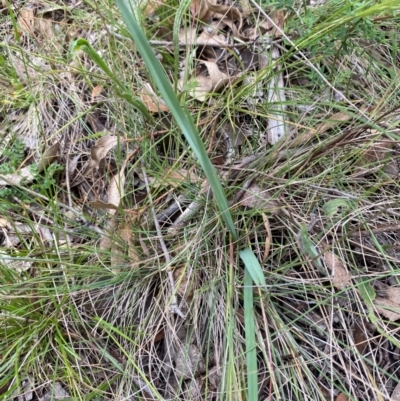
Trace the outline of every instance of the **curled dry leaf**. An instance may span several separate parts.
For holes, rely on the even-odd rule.
[[[49,148],[44,152],[38,164],[38,171],[41,172],[49,165],[53,162],[57,160],[58,154],[60,147],[60,143],[56,142]]]
[[[204,0],[204,5],[209,13],[214,13],[213,18],[227,19],[233,22],[237,22],[237,29],[240,33],[242,26],[243,22],[242,15],[238,8],[234,7],[230,5],[218,4],[216,0]]]
[[[400,287],[396,287],[392,286],[387,288],[386,293],[386,297],[376,297],[373,302],[376,307],[377,311],[391,321],[395,321],[400,319]]]
[[[140,96],[143,102],[146,106],[149,112],[156,113],[169,111],[169,108],[160,97],[157,96],[157,95],[152,88],[150,84],[146,83],[143,88],[139,93]]]
[[[325,263],[331,272],[331,276],[333,285],[339,289],[343,289],[351,285],[351,276],[348,272],[343,262],[332,252],[329,251],[325,253],[324,258]]]
[[[274,214],[279,214],[282,208],[279,203],[275,200],[271,200],[271,195],[267,190],[263,190],[257,183],[252,183],[248,188],[240,201],[240,205],[254,209],[267,210]]]
[[[117,145],[118,141],[118,137],[113,135],[106,135],[102,137],[101,137],[91,149],[91,157],[94,162],[95,162],[97,167],[98,167],[100,162],[107,154],[111,149]]]
[[[125,160],[118,173],[112,177],[109,185],[108,192],[108,203],[117,207],[120,205],[121,198],[124,196],[125,174],[125,171],[127,160]],[[115,208],[110,208],[108,213],[115,214]]]
[[[210,22],[210,20],[214,17],[215,13],[215,12],[211,10],[209,6],[209,2],[205,0],[192,0],[190,4],[190,11],[193,17],[200,21],[205,22]]]
[[[91,102],[94,102],[96,98],[100,95],[103,89],[103,87],[99,85],[93,87],[91,94]]]
[[[91,147],[91,159],[82,176],[87,176],[95,169],[99,168],[100,163],[111,149],[115,147],[118,143],[118,137],[114,135],[109,134],[102,137],[96,142],[96,144]]]
[[[263,264],[266,261],[269,255],[271,244],[271,238],[272,236],[269,221],[268,217],[263,213],[262,216],[265,228],[266,228],[266,232],[265,247],[264,254],[262,260]]]
[[[18,24],[22,32],[28,33],[29,34],[33,34],[34,30],[35,22],[34,10],[31,8],[26,7],[21,10],[18,17]]]
[[[208,76],[200,75],[193,79],[194,82],[197,82],[197,87],[189,92],[192,97],[200,101],[205,101],[207,93],[217,92],[227,85],[231,80],[228,76],[220,71],[216,63],[212,62],[202,61],[202,63],[207,67]],[[178,83],[181,90],[183,87],[183,81],[181,78]]]

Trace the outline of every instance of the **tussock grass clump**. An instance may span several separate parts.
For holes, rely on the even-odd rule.
[[[0,399],[48,400],[53,399],[102,400],[160,399],[377,400],[394,399],[399,392],[400,307],[398,234],[399,226],[398,68],[399,18],[396,1],[354,3],[349,1],[256,3],[252,2],[152,2],[134,5],[127,1],[76,2],[72,1],[4,2],[0,19],[0,29],[5,38],[0,49],[0,143]]]

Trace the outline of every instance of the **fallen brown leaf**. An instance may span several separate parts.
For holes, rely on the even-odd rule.
[[[376,297],[373,302],[376,307],[377,311],[391,321],[395,321],[400,319],[400,287],[391,286],[387,288],[386,293],[386,297]]]
[[[139,95],[149,111],[153,113],[156,113],[169,111],[169,107],[163,102],[163,100],[156,95],[150,84],[146,83],[143,89],[139,91]]]
[[[53,26],[53,22],[51,19],[45,18],[36,18],[35,23],[35,27],[40,34],[45,38],[49,39],[53,38],[54,34]]]
[[[54,161],[57,159],[58,154],[60,147],[60,143],[56,142],[49,148],[44,152],[38,164],[38,171],[41,172],[49,165]]]
[[[193,17],[199,21],[206,22],[210,22],[213,17],[215,13],[209,8],[209,3],[205,0],[192,0],[190,4],[190,11]]]
[[[269,192],[263,189],[256,183],[252,183],[247,189],[245,193],[241,199],[239,203],[240,205],[251,208],[271,212],[271,214],[279,214],[281,209],[282,209],[279,203],[275,200],[271,200],[271,196]]]
[[[333,285],[339,289],[343,289],[351,285],[351,276],[348,272],[343,262],[332,252],[329,251],[325,253],[324,258],[325,263],[331,272],[331,276]]]
[[[364,352],[368,344],[368,339],[365,333],[365,328],[361,319],[356,319],[353,326],[353,341],[354,339],[355,346],[360,353],[360,354],[364,354]]]
[[[185,27],[180,29],[178,36],[179,40],[180,43],[184,43],[188,45],[193,45],[197,44],[197,31],[196,27],[191,26],[189,27]]]
[[[99,85],[93,87],[91,94],[91,102],[94,102],[96,98],[100,95],[103,89],[103,87]]]
[[[207,67],[208,76],[201,75],[196,77],[192,79],[193,82],[197,82],[197,87],[191,90],[190,90],[189,94],[194,98],[200,101],[205,101],[207,93],[217,92],[229,83],[232,80],[227,75],[220,71],[216,63],[215,62],[201,61]],[[182,89],[183,87],[183,79],[180,79],[178,83],[179,88]]]
[[[263,213],[262,216],[265,228],[266,228],[266,232],[265,247],[264,254],[262,260],[263,264],[266,261],[269,255],[271,244],[271,236],[272,238],[271,230],[268,217]]]
[[[21,10],[18,17],[18,24],[21,29],[22,32],[27,32],[25,33],[33,34],[34,30],[35,20],[34,14],[34,10],[30,8],[26,7]]]
[[[341,393],[337,396],[335,401],[347,401],[350,399],[343,393]]]
[[[100,162],[107,154],[111,149],[117,145],[118,141],[118,137],[113,135],[106,135],[102,137],[101,137],[91,149],[91,155],[92,159],[96,164],[98,168]]]
[[[126,160],[121,167],[119,172],[113,176],[110,182],[108,190],[108,203],[117,207],[120,205],[121,198],[124,196],[125,174]],[[110,208],[108,213],[114,214],[116,209]]]
[[[271,36],[276,37],[274,38],[280,37],[282,36],[282,32],[280,32],[284,30],[284,25],[285,19],[283,10],[276,10],[272,12],[271,17],[271,18],[275,23],[278,26],[279,30],[274,27]]]
[[[83,176],[88,176],[94,169],[98,169],[101,161],[104,159],[108,152],[118,144],[118,137],[114,135],[109,134],[100,138],[96,143],[96,144],[91,147],[91,159],[88,165],[83,173]]]
[[[237,22],[237,31],[240,32],[243,24],[242,14],[239,9],[230,5],[218,4],[217,5],[216,0],[204,0],[204,3],[209,11],[214,12],[214,18],[218,17],[224,19],[228,19],[233,22]]]

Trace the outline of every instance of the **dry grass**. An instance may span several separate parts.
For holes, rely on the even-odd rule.
[[[287,7],[281,14],[266,10],[292,43],[273,32],[280,58],[245,69],[224,87],[210,90],[200,102],[190,78],[209,77],[204,62],[211,58],[207,47],[169,46],[177,5],[169,1],[154,13],[140,9],[143,26],[173,85],[179,78],[179,63],[188,65],[185,91],[176,90],[193,118],[225,188],[239,239],[235,242],[224,225],[200,167],[168,111],[156,112],[161,103],[142,89],[151,79],[112,2],[42,2],[4,2],[0,23],[0,83],[1,93],[0,198],[0,293],[0,398],[7,400],[59,399],[100,400],[169,399],[196,400],[247,399],[247,383],[245,333],[247,327],[243,293],[245,276],[237,251],[248,244],[262,265],[267,288],[254,288],[254,329],[256,334],[259,393],[260,400],[392,400],[400,390],[400,371],[399,206],[398,15],[391,10],[392,3],[353,5],[333,0],[305,10],[303,4]],[[120,86],[82,50],[70,52],[71,41],[84,37],[117,78]],[[272,99],[260,91],[282,76],[285,99]],[[235,75],[240,65],[234,51],[219,64],[220,72]],[[271,121],[284,121],[285,135],[271,145]],[[263,17],[253,4],[254,13],[248,18],[258,29]],[[150,119],[139,111],[131,94],[145,103]],[[190,27],[192,2],[181,20],[181,26]],[[110,141],[108,150],[100,149],[100,137]]]

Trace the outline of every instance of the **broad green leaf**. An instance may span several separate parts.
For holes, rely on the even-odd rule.
[[[118,7],[131,35],[134,40],[139,51],[153,80],[157,86],[164,100],[170,109],[172,114],[200,163],[209,182],[222,217],[230,231],[234,239],[237,239],[237,233],[229,209],[228,203],[224,192],[215,169],[208,156],[206,150],[189,113],[185,106],[180,104],[176,95],[159,61],[156,57],[147,39],[138,24],[133,17],[132,12],[126,5],[124,0],[116,0]]]
[[[240,257],[244,263],[255,284],[258,286],[265,286],[266,284],[264,274],[261,266],[259,262],[250,248],[246,248],[240,251]]]
[[[245,270],[244,279],[244,308],[245,330],[246,353],[247,369],[247,374],[248,400],[254,401],[258,400],[258,378],[257,355],[256,342],[255,323],[252,278],[248,270]]]
[[[229,209],[228,202],[216,171],[208,156],[204,145],[199,135],[191,117],[186,107],[180,104],[176,95],[159,61],[155,56],[153,51],[146,38],[133,16],[133,11],[128,9],[123,0],[116,0],[124,20],[131,34],[151,76],[166,103],[203,169],[211,188],[222,218],[230,231],[233,238],[237,241],[237,233]],[[240,252],[240,256],[245,265],[245,285],[244,296],[246,305],[245,313],[247,373],[248,401],[258,401],[258,374],[255,335],[255,330],[252,289],[253,280],[257,286],[265,286],[265,280],[262,268],[249,247]]]

